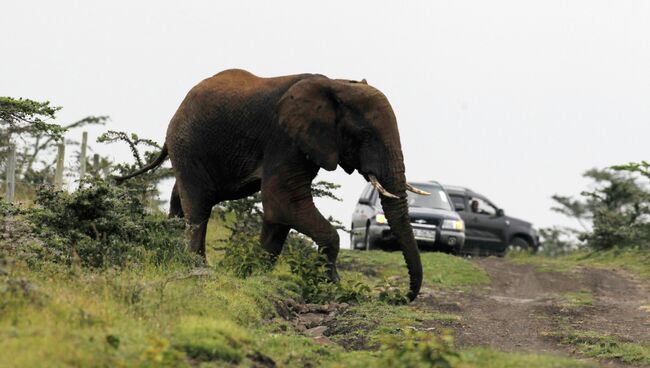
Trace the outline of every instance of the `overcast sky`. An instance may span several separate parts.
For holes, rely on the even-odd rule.
[[[650,1],[403,1],[218,1],[4,1],[0,15],[0,95],[50,101],[65,108],[59,114],[60,122],[71,122],[88,115],[111,115],[109,127],[91,130],[91,140],[105,129],[125,130],[163,142],[168,122],[189,89],[203,79],[227,68],[244,68],[262,77],[309,72],[324,74],[332,78],[365,79],[386,94],[398,118],[408,178],[468,186],[488,197],[510,214],[533,222],[538,226],[573,223],[549,211],[552,193],[577,194],[586,187],[581,175],[586,169],[650,158]],[[340,169],[332,173],[322,171],[322,178],[342,185],[343,203],[319,202],[320,210],[347,223],[365,181],[356,173],[349,177]],[[93,145],[96,150],[122,161],[131,158],[126,147]]]

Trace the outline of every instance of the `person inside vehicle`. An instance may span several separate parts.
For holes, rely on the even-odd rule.
[[[471,209],[473,213],[480,213],[479,208],[479,202],[475,199],[471,201]]]

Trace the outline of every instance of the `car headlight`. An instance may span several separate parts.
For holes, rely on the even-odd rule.
[[[387,220],[384,214],[377,214],[375,217],[375,221],[379,224],[386,224],[387,222]]]
[[[452,230],[463,231],[465,227],[463,220],[445,219],[442,224],[442,229],[447,229]]]

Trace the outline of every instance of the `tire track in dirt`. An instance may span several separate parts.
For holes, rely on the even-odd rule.
[[[514,352],[549,353],[563,355],[571,355],[570,347],[560,345],[557,340],[548,336],[562,328],[570,328],[581,331],[591,331],[615,336],[623,341],[648,344],[650,340],[650,313],[642,310],[642,306],[650,304],[650,287],[618,271],[601,269],[579,268],[567,273],[535,271],[534,266],[514,263],[504,258],[489,257],[472,261],[485,270],[492,280],[491,287],[464,292],[426,291],[417,303],[419,307],[458,315],[462,318],[457,322],[442,322],[432,321],[428,327],[437,328],[449,327],[455,330],[457,345],[462,348],[486,346],[503,351]],[[561,294],[570,292],[587,292],[593,296],[593,305],[568,308]],[[628,366],[619,362],[600,362],[609,366]]]

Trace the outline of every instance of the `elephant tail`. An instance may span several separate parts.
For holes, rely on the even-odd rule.
[[[165,161],[168,156],[168,149],[165,143],[162,149],[160,154],[154,161],[137,171],[125,176],[119,177],[115,176],[114,179],[118,185],[127,180],[134,177],[142,174],[159,166]]]

